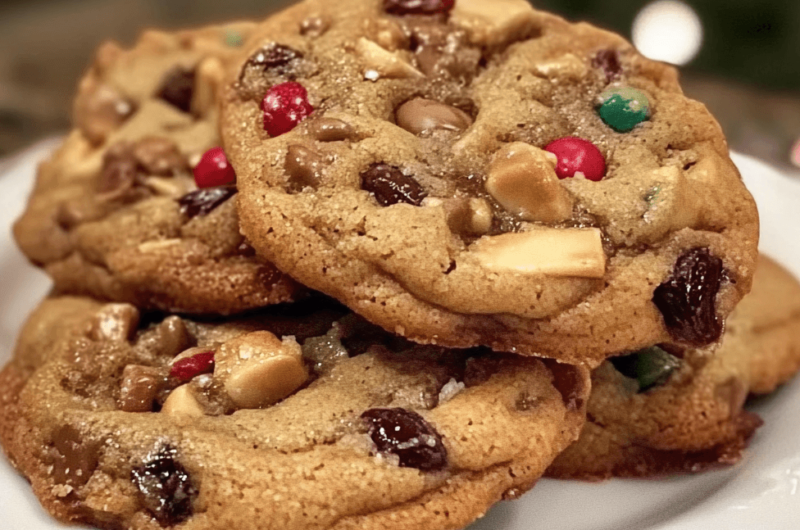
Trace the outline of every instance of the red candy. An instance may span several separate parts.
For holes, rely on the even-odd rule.
[[[235,171],[229,162],[222,148],[217,147],[209,150],[204,154],[199,163],[194,169],[194,177],[198,188],[207,188],[236,183],[236,175]]]
[[[308,93],[303,86],[295,82],[287,82],[271,87],[265,96],[262,104],[264,127],[271,137],[279,136],[292,130],[315,110],[308,100]]]
[[[558,157],[558,163],[555,171],[560,179],[571,178],[580,172],[588,179],[594,181],[602,180],[606,172],[606,163],[603,155],[595,145],[588,141],[577,137],[565,137],[550,143],[545,149]]]
[[[189,381],[199,375],[213,372],[215,364],[215,354],[212,352],[206,352],[182,359],[174,363],[171,368],[170,375],[184,382]]]

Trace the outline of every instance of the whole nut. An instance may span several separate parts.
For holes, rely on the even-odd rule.
[[[356,52],[361,58],[363,63],[367,70],[365,76],[371,80],[376,80],[381,77],[388,78],[422,78],[424,75],[398,54],[386,50],[374,42],[362,37],[358,41],[356,45]]]
[[[299,191],[307,187],[316,189],[319,185],[322,179],[324,167],[324,159],[323,155],[315,150],[303,145],[294,144],[288,147],[284,166],[289,178],[289,186],[294,190]]]
[[[89,332],[89,336],[92,340],[101,341],[106,340],[114,342],[125,342],[131,339],[138,328],[140,319],[140,315],[137,308],[128,304],[109,304],[102,307],[95,316],[90,326]]]
[[[396,112],[397,124],[402,128],[416,135],[433,130],[446,130],[460,132],[468,128],[473,122],[472,118],[460,109],[432,100],[421,98],[415,98],[401,105]]]
[[[603,248],[601,231],[595,228],[577,229],[539,228],[531,231],[518,233],[509,233],[497,236],[485,236],[471,246],[470,250],[484,269],[495,272],[514,272],[524,274],[590,278],[603,278],[605,274],[606,258]]]
[[[451,21],[457,26],[464,28],[470,36],[470,40],[477,45],[495,46],[518,39],[531,32],[535,28],[536,16],[531,4],[526,0],[457,0],[451,14]]]
[[[263,331],[247,334],[227,342],[220,347],[216,355],[217,366],[213,377],[222,380],[225,390],[236,406],[249,409],[265,407],[280,401],[301,387],[308,380],[308,373],[303,360],[301,346],[292,338],[287,338],[282,341],[269,332]]]
[[[172,391],[164,403],[161,413],[171,416],[203,417],[205,414],[204,410],[194,395],[190,385],[183,385]]]
[[[535,221],[547,223],[556,223],[572,218],[574,200],[570,193],[563,187],[555,171],[557,160],[552,154],[527,144],[518,142],[506,146],[496,154],[489,168],[485,186],[487,191],[508,211],[527,221]]]
[[[136,110],[136,104],[125,97],[113,87],[98,82],[94,77],[89,76],[81,85],[74,107],[74,117],[76,125],[92,143],[99,144],[103,142],[114,132],[119,129]]]
[[[323,117],[312,120],[309,124],[309,130],[316,140],[323,142],[341,141],[353,138],[355,135],[355,129],[349,124],[341,120],[333,118],[327,118]]]
[[[120,387],[120,395],[117,401],[117,408],[125,412],[138,413],[152,412],[155,401],[166,382],[165,373],[157,368],[134,365],[125,366]]]

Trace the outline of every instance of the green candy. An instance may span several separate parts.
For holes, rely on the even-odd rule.
[[[629,132],[639,124],[649,119],[651,109],[649,99],[645,93],[637,89],[629,87],[616,87],[604,91],[599,98],[598,114],[607,125],[618,132]]]
[[[234,47],[241,47],[244,43],[244,38],[242,34],[237,31],[233,30],[229,30],[225,32],[224,39],[227,46]]]
[[[674,371],[680,367],[680,360],[659,347],[654,346],[623,357],[612,358],[611,362],[618,371],[627,377],[637,380],[639,387],[639,392],[643,392],[666,383]]]

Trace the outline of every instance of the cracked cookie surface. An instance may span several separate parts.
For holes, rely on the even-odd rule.
[[[787,272],[768,258],[761,256],[752,291],[731,315],[722,342],[716,351],[691,350],[675,351],[680,357],[650,351],[605,362],[592,374],[593,388],[587,411],[588,419],[579,441],[560,455],[548,471],[548,475],[563,478],[601,479],[617,476],[641,477],[680,472],[695,472],[737,462],[761,421],[758,416],[743,409],[747,396],[769,394],[796,374],[800,366],[800,284]]]
[[[559,452],[576,440],[583,425],[589,390],[589,370],[544,360],[490,352],[485,349],[458,351],[418,345],[392,335],[335,305],[317,299],[290,306],[279,305],[244,319],[212,322],[140,314],[132,305],[104,305],[88,299],[63,297],[46,300],[31,317],[22,332],[15,357],[0,374],[0,439],[13,462],[30,481],[45,507],[61,521],[87,523],[105,529],[153,530],[177,525],[188,530],[229,528],[276,529],[461,529],[502,498],[515,498],[531,488]]]
[[[216,97],[226,61],[234,54],[254,25],[243,23],[176,33],[146,32],[135,47],[125,51],[112,42],[103,45],[79,88],[74,115],[76,127],[51,159],[42,164],[26,211],[15,227],[15,238],[28,258],[48,271],[59,291],[133,303],[140,307],[192,313],[228,314],[292,299],[298,289],[296,284],[268,263],[258,261],[239,231],[232,188],[213,188],[197,194],[192,174],[205,151],[218,145]]]
[[[673,68],[644,59],[622,38],[584,24],[573,24],[532,8],[525,0],[464,0],[415,3],[372,0],[305,1],[263,22],[231,71],[223,100],[222,131],[225,148],[239,174],[241,226],[257,252],[302,283],[329,294],[384,328],[420,342],[460,347],[482,346],[595,366],[613,352],[669,340],[696,346],[717,342],[724,319],[749,288],[756,258],[758,224],[755,206],[731,161],[720,127],[703,106],[683,96]]]

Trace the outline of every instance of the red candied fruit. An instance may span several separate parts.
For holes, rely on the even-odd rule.
[[[588,141],[577,137],[565,137],[551,143],[544,149],[556,155],[558,161],[556,172],[560,179],[571,178],[581,172],[588,180],[597,181],[602,180],[606,172],[606,164],[604,156],[595,145]]]
[[[264,128],[272,138],[291,131],[314,111],[313,106],[309,103],[307,90],[297,82],[286,82],[274,86],[269,89],[263,100],[262,105]]]
[[[198,164],[194,169],[194,176],[196,185],[202,189],[232,184],[236,182],[236,174],[227,157],[223,149],[218,146],[207,151],[203,156]]]
[[[170,375],[184,382],[189,381],[199,375],[213,372],[215,364],[215,354],[212,352],[205,352],[189,357],[180,360],[174,363],[171,368]]]

